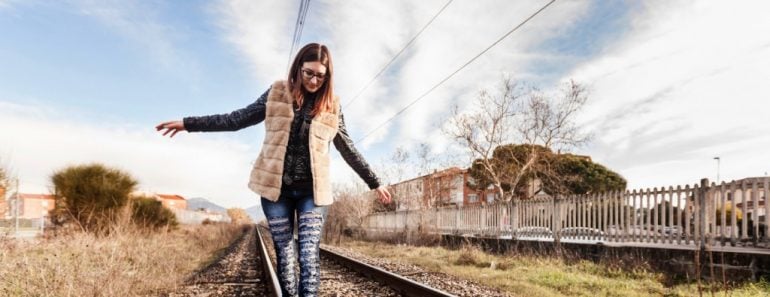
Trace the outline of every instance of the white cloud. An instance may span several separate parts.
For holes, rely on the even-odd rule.
[[[51,185],[49,177],[53,172],[69,165],[97,162],[127,171],[140,182],[139,188],[148,191],[180,194],[188,198],[203,197],[226,207],[234,206],[247,207],[258,203],[257,195],[248,190],[247,185],[251,164],[256,156],[256,150],[248,145],[233,140],[223,135],[208,134],[204,137],[198,134],[181,133],[171,139],[162,137],[150,126],[138,126],[124,123],[96,124],[78,120],[87,115],[51,110],[43,107],[0,102],[0,127],[6,127],[0,135],[0,151],[4,162],[9,162],[21,180],[21,190],[28,192],[46,192]]]
[[[238,51],[243,55],[251,67],[255,77],[259,81],[266,87],[276,80],[285,78],[295,20],[298,7],[293,1],[259,1],[237,0],[222,0],[213,7],[214,14],[218,17],[218,23],[223,30],[227,41],[233,44]]]
[[[583,121],[588,128],[595,131],[595,142],[584,151],[626,176],[631,187],[646,187],[697,182],[701,177],[708,177],[713,181],[716,175],[716,164],[712,157],[722,156],[722,179],[733,179],[761,175],[770,169],[770,154],[765,153],[770,142],[766,115],[770,102],[766,99],[770,93],[770,34],[770,22],[763,13],[770,8],[766,2],[736,3],[714,2],[661,2],[650,2],[632,18],[632,28],[598,57],[580,65],[565,77],[588,83],[592,93]]]
[[[542,6],[536,2],[525,3],[504,1],[478,3],[455,1],[449,6],[405,53],[391,67],[389,74],[377,80],[346,112],[351,115],[350,127],[356,135],[361,135],[372,130],[410,103]],[[446,115],[453,103],[467,104],[479,88],[498,81],[502,72],[520,72],[536,57],[525,54],[530,47],[554,35],[566,20],[574,19],[582,13],[587,4],[570,2],[552,7],[506,39],[501,43],[371,136],[363,143],[364,147],[393,143],[409,146],[426,139],[435,139],[438,124]],[[336,9],[325,12],[324,19],[329,29],[329,37],[337,47],[335,54],[339,78],[338,89],[343,98],[353,96],[447,1],[408,1],[393,3],[359,1],[356,5],[333,5]]]

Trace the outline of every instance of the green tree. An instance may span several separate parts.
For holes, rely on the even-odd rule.
[[[539,175],[544,185],[546,192],[553,194],[587,194],[614,191],[617,190],[625,190],[627,182],[623,177],[600,164],[592,162],[589,158],[577,156],[569,154],[549,154],[545,163],[552,165],[544,168]]]
[[[475,160],[469,170],[469,174],[473,179],[475,183],[468,185],[479,190],[485,189],[490,185],[496,184],[495,178],[499,179],[503,191],[512,193],[518,197],[526,197],[528,184],[535,179],[540,179],[543,189],[550,194],[586,194],[619,190],[624,190],[627,182],[618,174],[597,163],[592,162],[590,158],[567,154],[556,154],[544,146],[527,144],[506,144],[495,148],[493,155],[486,163],[491,165],[491,171],[498,172],[494,175],[490,173],[489,166],[479,159]]]
[[[733,209],[736,214],[736,224],[740,224],[742,220],[743,215],[741,210],[733,207],[732,203],[728,202],[722,207],[716,209],[716,217],[715,224],[719,226],[723,225],[728,226],[731,224]],[[726,221],[724,224],[721,221],[721,215],[724,209]]]
[[[520,145],[512,144],[507,144],[496,147],[493,152],[491,159],[487,162],[490,166],[485,165],[485,162],[480,159],[475,159],[469,171],[470,177],[474,180],[474,184],[469,186],[478,190],[486,189],[490,185],[496,184],[495,178],[499,179],[502,190],[506,192],[510,192],[519,197],[527,194],[527,183],[546,169],[553,153],[548,149],[542,146],[525,144]],[[491,173],[490,168],[492,172],[497,172],[496,176]]]
[[[170,210],[163,206],[161,202],[153,198],[145,197],[133,197],[131,200],[131,219],[134,224],[143,228],[150,229],[156,229],[164,227],[176,227],[178,224],[175,214]]]
[[[135,188],[137,183],[128,173],[115,169],[109,168],[101,164],[90,164],[66,167],[54,173],[51,178],[55,188],[56,203],[55,222],[59,223],[72,222],[76,223],[85,231],[91,232],[108,231],[110,226],[115,223],[120,211],[129,202],[129,195]]]

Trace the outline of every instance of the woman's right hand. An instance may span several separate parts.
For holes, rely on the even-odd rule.
[[[163,134],[165,137],[168,133],[172,132],[170,136],[168,137],[172,137],[177,133],[181,131],[186,131],[183,121],[167,121],[169,122],[164,122],[160,124],[155,127],[157,131],[162,131],[160,130],[166,129],[166,130]]]

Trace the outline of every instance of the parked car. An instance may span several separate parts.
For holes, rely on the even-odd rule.
[[[678,226],[658,226],[658,233],[659,233],[666,236],[671,235],[675,237],[681,236],[683,234],[683,230],[682,227]]]
[[[568,227],[560,230],[559,234],[562,238],[567,237],[605,237],[605,232],[601,231],[603,230],[587,227]]]
[[[523,227],[517,228],[514,232],[513,238],[519,240],[551,240],[553,237],[553,232],[548,227],[532,226],[527,226]]]
[[[628,230],[624,230],[621,226],[611,225],[607,227],[606,234],[610,236],[622,236],[626,235],[631,236],[637,236],[646,237],[653,236],[657,232],[648,230],[643,226],[638,225],[630,226]]]
[[[560,242],[565,243],[595,244],[599,244],[604,242],[605,233],[601,230],[593,228],[585,227],[568,227],[560,230],[559,232]]]

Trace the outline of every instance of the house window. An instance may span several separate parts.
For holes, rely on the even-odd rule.
[[[478,202],[478,196],[475,194],[470,194],[468,197],[468,202],[470,203],[474,203]]]
[[[494,202],[495,198],[495,193],[487,193],[486,196],[487,203],[491,203]]]

